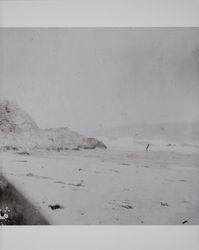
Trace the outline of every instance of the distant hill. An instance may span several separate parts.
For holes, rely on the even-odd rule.
[[[168,123],[150,124],[136,124],[117,127],[98,130],[90,134],[95,136],[104,137],[115,138],[128,137],[139,140],[152,140],[156,141],[177,142],[182,143],[199,144],[199,122],[176,122],[172,123]]]
[[[93,149],[97,147],[106,148],[106,146],[100,141],[94,138],[88,138],[83,136],[78,133],[65,128],[40,129],[31,117],[16,104],[6,100],[2,100],[0,103],[0,150],[18,150],[22,149],[25,150],[36,149],[57,150],[78,149],[82,148],[87,149]]]

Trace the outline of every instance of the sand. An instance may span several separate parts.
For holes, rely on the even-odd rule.
[[[146,141],[133,141],[127,138],[118,140],[105,140],[105,144],[109,147],[105,149],[83,150],[77,151],[69,150],[57,152],[51,151],[33,151],[28,155],[19,155],[16,151],[4,152],[0,154],[3,165],[2,171],[4,176],[11,182],[44,217],[49,224],[78,225],[132,225],[139,224],[143,225],[172,224],[178,225],[199,224],[199,162],[198,147],[194,146],[172,145],[157,143]],[[148,142],[151,145],[147,151],[146,148]]]

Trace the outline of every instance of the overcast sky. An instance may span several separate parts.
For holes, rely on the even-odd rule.
[[[110,127],[135,123],[149,123],[179,121],[190,121],[199,120],[199,28],[97,28],[93,29],[79,28],[34,28],[4,28],[0,28],[0,98],[14,100],[33,117],[41,128],[66,126],[79,131],[93,130],[103,127]]]

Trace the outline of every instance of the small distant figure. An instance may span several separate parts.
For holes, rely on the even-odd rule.
[[[146,148],[146,152],[149,148],[150,144],[148,144]]]

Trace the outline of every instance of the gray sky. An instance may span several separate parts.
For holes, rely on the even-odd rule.
[[[42,128],[49,127],[67,126],[80,131],[97,129],[101,127],[109,127],[127,124],[146,122],[150,123],[174,121],[194,121],[199,119],[199,28],[87,28],[34,28],[0,28],[0,98],[16,101],[23,109],[29,113]]]

